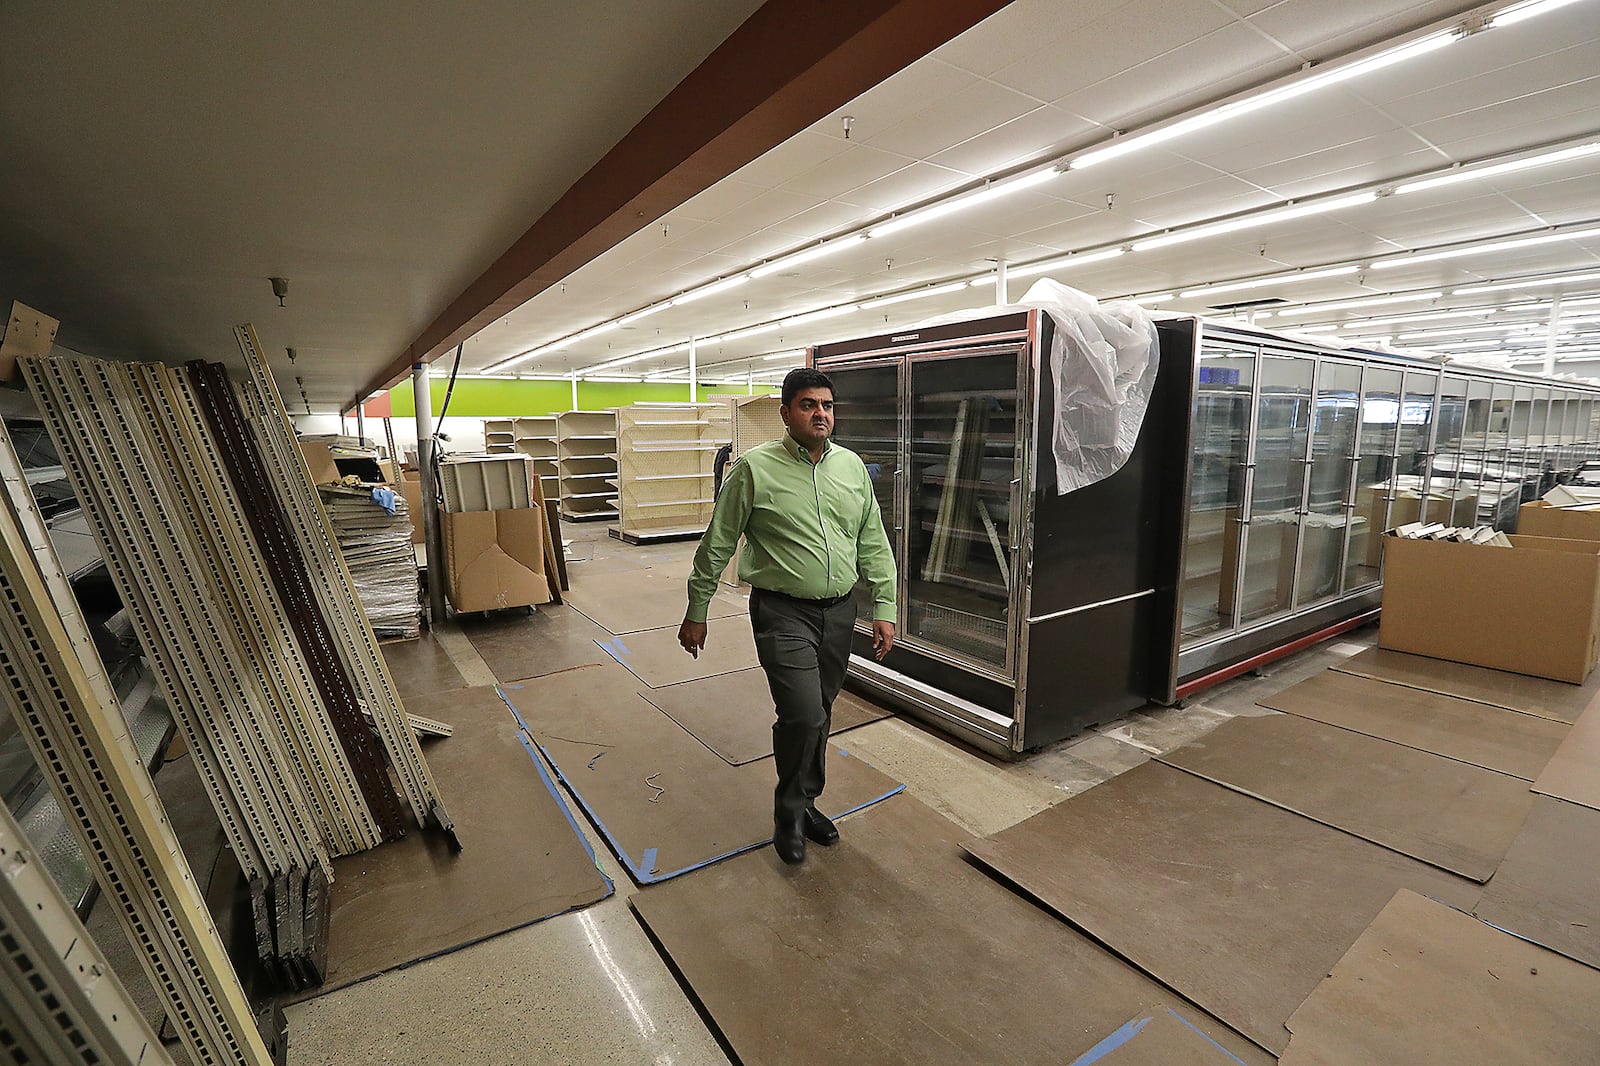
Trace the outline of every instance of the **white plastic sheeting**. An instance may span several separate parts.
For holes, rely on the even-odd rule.
[[[1018,306],[1044,310],[1055,323],[1049,356],[1051,377],[1055,384],[1052,449],[1056,472],[1055,489],[1058,496],[1091,485],[1119,471],[1132,453],[1149,404],[1159,362],[1157,330],[1143,307],[1124,301],[1103,304],[1087,294],[1047,278],[1034,283]]]

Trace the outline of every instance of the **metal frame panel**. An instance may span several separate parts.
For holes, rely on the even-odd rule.
[[[244,393],[255,414],[254,425],[264,457],[299,537],[305,561],[314,578],[320,601],[338,639],[339,654],[372,720],[418,824],[427,825],[430,819],[449,833],[454,829],[415,735],[410,728],[391,677],[337,547],[336,536],[316,494],[311,476],[295,443],[287,415],[251,327],[245,325],[234,330],[249,373]]]
[[[127,936],[193,1060],[201,1066],[264,1066],[271,1061],[196,883],[135,750],[122,713],[110,689],[47,536],[38,538],[42,525],[24,481],[7,479],[0,503],[0,697],[17,721],[99,878]],[[10,470],[19,466],[8,436],[0,426],[0,449]]]

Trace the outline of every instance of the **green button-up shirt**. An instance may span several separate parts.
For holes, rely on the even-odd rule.
[[[729,467],[709,527],[700,542],[688,584],[688,621],[704,622],[719,579],[742,535],[746,543],[740,559],[739,577],[753,586],[806,599],[826,599],[849,593],[860,577],[872,586],[875,620],[896,620],[896,575],[894,562],[870,477],[861,459],[849,449],[828,442],[820,460],[814,465],[808,452],[787,435],[749,450]]]

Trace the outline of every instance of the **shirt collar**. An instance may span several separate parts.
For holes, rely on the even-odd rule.
[[[810,464],[812,463],[809,451],[795,440],[786,430],[783,439],[786,449],[791,456]],[[825,442],[821,458],[817,460],[817,465],[827,457],[832,447],[831,440]]]

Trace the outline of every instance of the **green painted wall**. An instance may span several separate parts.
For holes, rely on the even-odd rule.
[[[545,415],[571,410],[571,384],[565,381],[463,379],[457,381],[451,401],[450,417],[490,418]],[[661,383],[587,382],[579,381],[579,409],[602,409],[640,402],[686,402],[689,395],[687,384]],[[415,410],[412,386],[408,381],[389,392],[394,417],[412,417]],[[445,384],[437,379],[430,383],[430,397],[435,416],[439,413],[445,394]],[[699,390],[702,397],[718,394],[746,394],[746,386],[704,386]],[[756,394],[774,391],[757,385]]]

